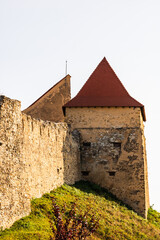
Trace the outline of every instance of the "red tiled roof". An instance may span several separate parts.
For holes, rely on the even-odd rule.
[[[62,108],[69,107],[123,107],[139,107],[141,108],[144,121],[146,120],[144,106],[129,95],[127,91],[121,82],[118,78],[113,70],[110,66],[105,57],[99,64],[95,70],[91,75],[87,81],[77,95],[67,103]]]

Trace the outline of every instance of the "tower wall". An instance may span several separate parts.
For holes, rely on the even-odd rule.
[[[85,107],[79,108],[81,107],[66,107],[66,117],[65,121],[71,125],[72,130],[77,129],[81,135],[81,168],[82,178],[93,182],[107,189],[121,200],[128,205],[141,216],[146,218],[149,205],[148,178],[147,171],[147,166],[145,144],[143,120],[140,108],[126,107],[91,107],[89,108]]]

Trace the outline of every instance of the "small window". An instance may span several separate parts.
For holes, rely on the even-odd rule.
[[[83,142],[83,146],[90,147],[91,147],[91,142]]]
[[[48,128],[48,137],[50,137],[50,132]]]
[[[89,175],[89,171],[81,171],[82,175],[84,176],[88,176]]]
[[[33,127],[33,122],[31,122],[31,126],[32,132],[34,128]]]
[[[24,120],[22,118],[22,128],[24,131]]]
[[[40,135],[42,135],[41,125],[40,128]]]
[[[121,148],[121,143],[115,142],[114,141],[113,146],[116,148]]]
[[[109,174],[109,176],[115,176],[116,171],[115,173],[115,171],[110,171]]]

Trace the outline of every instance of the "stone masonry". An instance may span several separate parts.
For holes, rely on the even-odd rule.
[[[146,121],[145,109],[143,104],[131,97],[109,64],[105,57],[104,57],[90,76],[77,95],[64,105],[63,109],[65,117],[65,121],[71,126],[72,131],[79,131],[81,138],[80,137],[81,155],[81,171],[83,179],[96,183],[107,189],[125,203],[127,204],[142,217],[147,218],[149,203],[148,176],[147,171],[146,148],[145,144],[144,129],[143,121]]]
[[[66,108],[66,122],[71,125],[72,131],[77,130],[80,132],[81,138],[81,171],[83,179],[93,182],[107,189],[125,203],[129,205],[132,209],[145,218],[147,217],[149,202],[147,166],[145,147],[144,130],[142,115],[140,108],[127,107],[121,108],[109,107],[111,108],[99,107],[89,108],[85,107],[81,108],[71,108]]]
[[[73,184],[81,179],[93,182],[107,189],[144,218],[147,218],[147,213],[149,206],[149,197],[148,182],[147,163],[143,121],[146,121],[145,109],[143,105],[130,96],[114,72],[105,58],[100,63],[79,92],[74,98],[70,100],[70,76],[68,75],[50,89],[22,113],[19,101],[10,99],[4,96],[0,96],[0,227],[5,228],[11,226],[13,222],[30,213],[30,199],[39,197],[64,183]]]
[[[13,224],[13,222],[30,213],[30,200],[33,198],[41,197],[43,193],[49,192],[55,188],[62,185],[64,182],[68,184],[73,184],[80,179],[80,156],[78,140],[70,133],[70,130],[66,123],[60,123],[46,122],[34,119],[27,115],[21,113],[21,109],[20,102],[3,96],[1,96],[0,99],[0,227],[4,228],[9,227]]]

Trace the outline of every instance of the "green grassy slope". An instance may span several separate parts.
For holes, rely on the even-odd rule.
[[[148,215],[148,220],[144,220],[131,210],[124,205],[105,190],[97,186],[97,185],[82,181],[72,186],[64,185],[49,194],[45,194],[42,198],[32,200],[32,211],[30,215],[15,222],[11,228],[0,232],[0,239],[11,240],[15,240],[30,239],[34,240],[43,239],[54,239],[54,235],[51,229],[49,217],[54,218],[52,208],[52,202],[49,196],[54,196],[57,204],[61,210],[65,205],[65,211],[64,216],[67,216],[67,213],[72,206],[73,202],[76,202],[76,213],[79,214],[87,211],[87,218],[93,215],[99,220],[99,226],[95,233],[88,239],[112,239],[119,240],[127,239],[129,240],[146,239],[150,240],[155,239],[160,239],[160,213],[159,213],[151,208]]]

